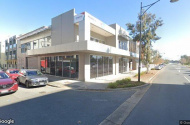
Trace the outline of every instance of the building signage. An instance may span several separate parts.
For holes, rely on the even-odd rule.
[[[77,23],[83,20],[84,20],[85,17],[85,13],[83,13],[76,15],[74,18],[74,23]]]

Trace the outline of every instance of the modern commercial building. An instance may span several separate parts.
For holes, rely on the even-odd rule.
[[[111,76],[137,69],[138,61],[138,47],[136,43],[131,40],[127,31],[123,28],[117,24],[108,25],[86,12],[83,12],[79,14],[75,14],[75,8],[69,11],[57,16],[53,18],[52,17],[51,26],[44,26],[18,37],[17,40],[19,41],[17,47],[18,59],[17,57],[18,68],[36,68],[47,74],[64,77],[71,78],[75,78],[81,80],[88,81],[88,80],[109,75]]]
[[[5,42],[3,41],[1,42],[0,43],[0,53],[1,51],[0,58],[0,67],[4,69],[8,68],[7,67],[6,59],[5,52]]]
[[[12,68],[17,68],[17,45],[16,36],[17,35],[13,36],[5,40],[5,54],[6,58],[5,61],[6,59],[7,69]]]

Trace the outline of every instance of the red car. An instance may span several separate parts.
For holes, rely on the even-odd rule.
[[[18,75],[19,76],[18,72],[19,74],[19,69],[9,69],[6,71],[6,75],[7,73],[11,79],[16,80],[17,80]]]
[[[0,72],[0,95],[8,93],[16,92],[18,90],[18,86],[17,82],[9,77],[5,72],[1,71]]]

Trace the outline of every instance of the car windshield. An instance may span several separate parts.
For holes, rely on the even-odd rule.
[[[38,75],[42,75],[42,73],[38,71],[27,71],[27,75],[29,76]]]
[[[16,74],[20,71],[18,70],[13,70],[8,72],[10,72],[10,74]]]
[[[5,79],[10,77],[5,73],[0,73],[0,79]]]

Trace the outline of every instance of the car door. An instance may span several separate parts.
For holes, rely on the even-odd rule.
[[[24,80],[24,76],[25,78],[24,73],[24,71],[22,69],[19,73],[19,79],[21,83],[25,83]]]
[[[22,83],[24,83],[25,84],[27,76],[27,72],[24,72],[22,78]]]

